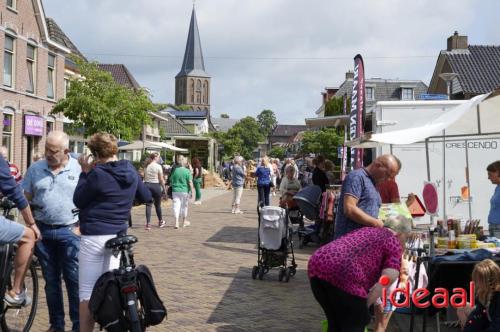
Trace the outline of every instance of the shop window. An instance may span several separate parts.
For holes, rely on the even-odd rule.
[[[48,58],[47,81],[47,97],[53,99],[55,98],[55,88],[54,84],[55,78],[55,65],[56,59],[55,55],[49,54]]]
[[[14,115],[9,113],[4,113],[3,116],[3,122],[2,141],[2,145],[6,147],[8,151],[7,152],[7,156],[10,161],[12,159],[12,155],[13,133],[14,123],[13,125]],[[14,110],[11,111],[14,112]]]
[[[26,92],[33,93],[35,92],[35,85],[36,61],[35,63],[36,55],[36,47],[30,44],[27,44],[27,70],[28,80],[27,85]]]
[[[49,121],[46,122],[46,133],[47,135],[52,131],[54,130],[54,123],[55,122],[47,120]]]
[[[9,35],[5,35],[4,46],[4,67],[3,84],[9,87],[13,87],[14,83],[14,75],[15,43],[15,38]]]

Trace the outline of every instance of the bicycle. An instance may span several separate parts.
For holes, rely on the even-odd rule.
[[[115,270],[117,279],[120,287],[122,302],[127,309],[126,312],[126,317],[130,325],[130,332],[141,332],[145,331],[144,324],[144,311],[139,302],[137,293],[138,289],[137,277],[137,273],[133,255],[133,244],[138,241],[137,237],[130,235],[119,235],[115,238],[112,238],[105,243],[105,247],[112,250],[112,252],[115,257],[120,253],[120,263],[119,268]]]
[[[36,260],[34,256],[26,274],[23,287],[25,288],[27,294],[32,300],[31,304],[25,306],[21,305],[15,306],[7,305],[3,299],[5,292],[11,290],[14,278],[14,258],[16,254],[17,244],[0,245],[0,296],[2,297],[0,303],[0,331],[5,332],[25,332],[29,331],[35,318],[38,301],[38,279],[36,267]],[[8,218],[12,209],[15,208],[15,204],[4,196],[0,202],[0,208],[3,209],[3,216]]]

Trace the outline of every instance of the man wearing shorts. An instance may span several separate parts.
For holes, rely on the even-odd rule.
[[[16,183],[10,172],[9,166],[3,157],[0,154],[0,190],[4,196],[15,203],[21,213],[26,224],[26,227],[0,216],[0,245],[17,243],[18,247],[14,262],[14,281],[12,289],[5,294],[4,301],[9,305],[29,305],[32,301],[26,294],[25,290],[22,286],[24,282],[24,278],[32,257],[34,245],[36,240],[40,239],[40,233],[36,225],[27,201],[24,196],[21,189]]]

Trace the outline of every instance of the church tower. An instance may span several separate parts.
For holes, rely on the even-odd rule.
[[[180,71],[175,78],[175,105],[186,105],[191,106],[194,111],[200,111],[205,110],[210,112],[210,77],[205,71],[203,55],[195,11],[193,7],[189,30],[182,67]]]

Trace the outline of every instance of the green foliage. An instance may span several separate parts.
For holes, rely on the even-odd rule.
[[[76,57],[74,60],[82,77],[72,77],[66,98],[59,100],[50,114],[62,113],[69,119],[73,121],[73,126],[84,128],[84,136],[88,136],[101,131],[111,133],[125,140],[132,140],[140,134],[144,125],[150,123],[149,111],[155,109],[146,91],[129,89],[115,82],[110,73],[100,70],[95,62],[91,63],[84,62]]]
[[[271,110],[263,110],[257,117],[257,121],[263,134],[268,137],[277,124],[277,120],[275,115],[273,111]]]
[[[220,143],[224,145],[224,159],[232,158],[237,153],[244,157],[246,159],[250,159],[252,156],[252,151],[258,146],[258,142],[262,141],[264,137],[260,131],[260,127],[256,120],[252,117],[249,116],[242,119],[233,126],[227,133],[219,132],[213,132],[209,134]]]
[[[221,114],[220,117],[223,118],[230,118],[228,114]]]
[[[181,111],[191,111],[193,110],[192,106],[187,105],[183,104],[179,105],[176,105],[176,109],[177,108]]]
[[[284,159],[286,155],[286,149],[283,147],[276,147],[272,148],[268,155],[270,156],[268,157],[275,158]]]
[[[310,153],[321,154],[332,161],[337,160],[337,148],[342,145],[343,137],[337,133],[335,128],[324,128],[319,131],[309,131],[305,132],[302,140],[301,145],[300,152],[304,154]]]
[[[343,113],[343,98],[341,97],[334,97],[325,104],[325,116],[333,116],[342,115]],[[348,97],[347,104],[347,114],[349,114],[350,110],[350,100]]]

